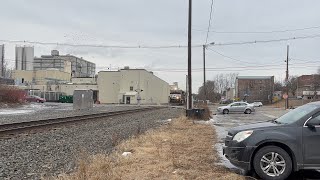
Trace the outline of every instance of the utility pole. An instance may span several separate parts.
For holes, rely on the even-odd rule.
[[[288,83],[289,79],[289,45],[287,45],[287,52],[286,67],[286,92],[288,97],[287,97],[286,101],[286,105],[285,109],[288,109],[289,107],[289,85],[288,87],[289,81]]]
[[[188,21],[188,98],[189,104],[188,102],[188,107],[187,109],[191,110],[192,108],[192,74],[191,76],[192,70],[191,62],[192,58],[192,42],[191,44],[192,36],[192,0],[189,0],[189,4]]]
[[[1,62],[1,72],[0,77],[1,75],[4,79],[5,77],[5,70],[4,63],[5,65],[4,58],[4,53],[5,55],[4,49],[4,45],[1,45],[0,48],[1,46],[1,51],[0,49],[1,55],[0,53],[1,57],[0,56],[1,60],[0,58]]]
[[[203,45],[203,71],[204,81],[203,85],[204,89],[204,100],[205,102],[203,103],[206,103],[207,97],[206,80],[206,45]]]

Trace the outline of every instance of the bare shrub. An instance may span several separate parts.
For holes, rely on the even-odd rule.
[[[25,102],[25,99],[26,95],[25,91],[12,86],[0,85],[0,102],[7,103],[21,103]]]

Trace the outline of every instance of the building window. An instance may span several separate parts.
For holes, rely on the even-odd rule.
[[[130,86],[130,91],[133,91],[133,86]]]

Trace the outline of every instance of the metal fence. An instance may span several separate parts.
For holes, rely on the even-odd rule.
[[[58,102],[60,97],[60,96],[64,95],[63,93],[59,92],[51,92],[53,91],[46,92],[42,92],[39,90],[28,90],[28,95],[33,95],[38,96],[42,98],[46,99],[47,102]]]

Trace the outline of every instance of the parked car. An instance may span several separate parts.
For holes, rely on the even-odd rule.
[[[263,180],[285,180],[292,172],[304,169],[320,169],[320,102],[314,102],[299,107],[291,111],[277,119],[271,121],[247,125],[236,127],[230,130],[227,135],[225,141],[225,146],[223,149],[223,153],[232,164],[241,168],[246,172],[250,172],[255,171]]]
[[[253,102],[252,105],[253,103],[254,107],[262,107],[263,105],[263,103],[261,102]]]
[[[250,113],[255,111],[255,110],[253,105],[245,102],[235,102],[228,105],[219,107],[218,107],[217,111],[224,114],[227,114],[231,112],[242,112],[246,114],[252,114]]]
[[[27,96],[26,99],[27,102],[33,102],[42,103],[46,102],[46,99],[42,98],[38,96],[30,95],[31,96]]]

